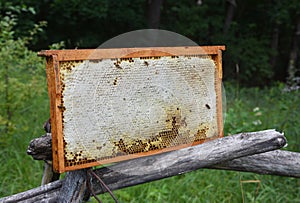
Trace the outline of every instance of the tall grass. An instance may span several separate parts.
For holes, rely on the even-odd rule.
[[[244,131],[257,131],[272,128],[285,133],[289,144],[287,148],[288,150],[300,152],[300,122],[299,118],[300,114],[300,94],[299,90],[289,92],[284,90],[284,85],[279,83],[271,87],[267,87],[263,89],[257,88],[244,88],[237,91],[234,86],[228,83],[226,86],[227,109],[225,125],[225,134],[232,134]]]

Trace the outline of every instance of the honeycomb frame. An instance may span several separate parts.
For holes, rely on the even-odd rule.
[[[53,169],[60,173],[67,171],[90,167],[165,152],[195,145],[223,136],[222,103],[221,89],[222,75],[222,50],[226,50],[224,46],[203,46],[201,47],[168,47],[74,50],[51,50],[41,51],[38,55],[46,57],[46,66],[52,130]],[[206,67],[202,68],[202,76],[198,64],[206,63]],[[189,93],[195,91],[193,100],[187,98]],[[191,101],[197,100],[198,108],[194,108]],[[162,88],[159,82],[163,79],[167,81]],[[198,72],[194,75],[191,67],[196,67]],[[140,84],[141,89],[135,89],[136,83]],[[117,109],[114,113],[107,106]],[[205,97],[214,99],[202,101]],[[145,121],[145,115],[152,118]],[[104,80],[93,82],[100,77]],[[86,108],[79,106],[84,103],[86,103]],[[130,122],[123,122],[128,117]],[[183,70],[182,66],[176,64],[185,64]],[[144,109],[152,109],[151,113]],[[207,92],[214,96],[208,97]],[[103,117],[108,118],[102,123]],[[213,115],[206,120],[207,115]],[[137,93],[131,96],[132,91]],[[140,108],[134,105],[145,106]],[[210,75],[206,80],[205,75]],[[81,89],[87,85],[87,89]],[[172,89],[173,85],[178,87]],[[200,83],[204,79],[204,84]],[[122,112],[117,116],[117,112]]]

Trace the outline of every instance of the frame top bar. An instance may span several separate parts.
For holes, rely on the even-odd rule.
[[[81,60],[88,60],[110,58],[124,58],[150,56],[160,56],[193,55],[211,55],[218,54],[219,50],[224,51],[226,46],[190,46],[188,47],[152,47],[138,48],[140,47],[135,48],[105,49],[89,49],[57,50],[43,50],[38,53],[39,56],[50,57],[56,54],[58,61]]]

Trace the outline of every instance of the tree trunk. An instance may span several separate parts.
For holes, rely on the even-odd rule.
[[[293,39],[292,46],[289,59],[288,72],[288,77],[287,81],[289,85],[294,86],[293,81],[296,75],[296,72],[299,71],[296,66],[297,62],[298,54],[298,50],[300,39],[300,15],[298,15],[296,21],[296,27]]]
[[[148,27],[152,29],[158,29],[160,22],[161,7],[163,2],[163,0],[148,0],[147,4],[148,8],[148,14],[147,19],[148,23]]]
[[[272,51],[271,54],[272,54],[270,58],[270,65],[273,71],[274,70],[275,70],[276,61],[278,52],[278,48],[279,34],[279,25],[276,23],[274,26],[272,35],[271,50]]]
[[[227,0],[228,4],[226,19],[225,21],[223,30],[224,34],[227,34],[228,31],[232,22],[235,12],[236,7],[237,7],[236,1],[234,0]]]

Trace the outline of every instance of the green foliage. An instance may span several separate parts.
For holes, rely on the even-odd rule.
[[[0,26],[1,31],[0,36],[0,56],[2,60],[0,61],[1,93],[1,121],[6,124],[0,128],[1,132],[5,132],[9,134],[13,133],[17,126],[16,122],[20,116],[25,114],[32,109],[33,99],[45,93],[45,85],[44,68],[41,59],[36,56],[36,53],[30,51],[26,48],[29,38],[14,38],[14,34],[13,27],[16,23],[16,19],[14,15],[8,14],[1,19]],[[32,33],[36,32],[35,29],[40,27],[36,27],[31,30]]]
[[[125,32],[143,28],[145,25],[144,0],[133,0],[129,1],[117,0],[112,1],[106,0],[100,0],[96,1],[92,0],[88,0],[84,1],[76,0],[69,1],[65,0],[45,1],[33,2],[29,0],[24,1],[33,6],[38,10],[37,19],[41,21],[47,21],[48,23],[47,32],[43,34],[39,40],[39,43],[35,43],[32,47],[37,50],[44,49],[51,44],[63,41],[65,42],[67,48],[73,48],[77,47],[84,48],[95,48],[99,46],[104,42],[109,39]]]
[[[19,8],[14,8],[1,16],[0,25],[0,108],[0,143],[1,151],[0,155],[1,165],[0,174],[2,174],[2,179],[0,189],[0,196],[22,191],[33,187],[37,185],[36,179],[31,180],[34,175],[40,174],[41,166],[39,162],[32,162],[31,158],[26,155],[26,150],[30,140],[34,137],[38,136],[42,133],[41,120],[45,120],[48,116],[49,106],[48,102],[44,66],[41,59],[37,57],[36,53],[28,50],[26,46],[30,37],[21,38],[17,38],[13,29],[17,22],[17,18],[13,11]],[[40,27],[37,26],[28,32],[34,33]]]

